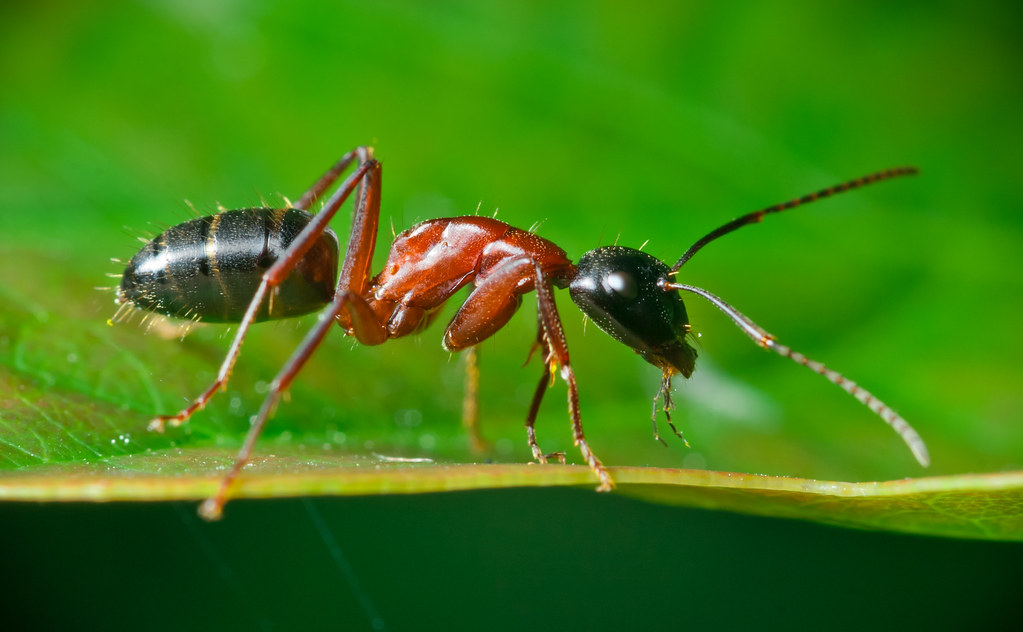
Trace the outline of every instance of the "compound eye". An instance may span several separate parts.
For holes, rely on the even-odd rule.
[[[606,275],[603,281],[604,289],[626,299],[633,299],[637,297],[639,293],[638,285],[635,279],[630,273],[622,271],[615,271]]]

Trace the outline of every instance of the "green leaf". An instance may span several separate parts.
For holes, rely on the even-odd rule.
[[[0,368],[2,423],[0,456],[7,469],[0,473],[0,500],[45,501],[135,501],[198,500],[211,496],[234,459],[234,449],[175,440],[161,434],[123,432],[125,414],[117,407],[61,392],[60,388],[39,388]],[[1001,540],[1023,540],[1023,472],[926,478],[874,483],[846,483],[724,472],[646,467],[612,467],[617,492],[652,502],[813,521],[849,527],[952,537]],[[262,498],[310,495],[348,495],[414,493],[534,486],[594,486],[591,471],[579,465],[485,464],[451,463],[371,454],[354,455],[331,443],[312,445],[282,440],[264,443],[232,493],[233,497]]]
[[[998,540],[1023,540],[1023,472],[911,479],[878,483],[847,483],[707,471],[658,468],[611,467],[617,493],[659,503],[813,521],[840,526],[951,537]],[[381,456],[350,456],[329,449],[279,445],[254,459],[232,497],[265,498],[311,495],[353,495],[419,493],[515,487],[562,486],[593,486],[593,476],[584,465],[459,464],[451,463],[412,464]],[[172,448],[133,455],[110,456],[90,463],[41,466],[0,474],[0,499],[42,501],[121,501],[198,500],[211,496],[233,460],[233,452],[220,448]]]

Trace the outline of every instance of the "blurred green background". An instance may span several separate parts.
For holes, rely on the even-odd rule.
[[[5,3],[0,10],[0,297],[0,361],[41,386],[124,408],[123,430],[141,436],[148,414],[169,411],[208,382],[227,344],[222,328],[206,327],[178,343],[129,325],[108,328],[112,295],[93,290],[140,246],[135,238],[191,217],[186,198],[201,212],[296,198],[341,152],[372,143],[384,165],[383,223],[402,229],[421,219],[480,211],[525,228],[533,225],[573,256],[616,239],[672,261],[695,239],[737,215],[882,168],[915,163],[923,173],[773,217],[705,248],[685,269],[683,279],[720,295],[791,346],[857,380],[901,412],[928,441],[934,465],[924,473],[891,431],[845,393],[790,362],[759,350],[711,306],[689,299],[690,318],[702,338],[697,377],[676,389],[680,422],[693,449],[651,441],[648,410],[657,372],[582,320],[565,293],[558,297],[579,382],[585,426],[594,451],[610,464],[691,467],[840,480],[867,480],[1018,469],[1023,463],[1019,265],[1023,220],[1020,14],[1007,3],[666,3],[633,8],[619,3],[179,2]],[[774,581],[769,567],[802,586],[816,621],[843,604],[835,595],[856,588],[893,627],[912,620],[913,598],[894,603],[881,593],[915,584],[934,624],[951,628],[968,613],[1003,614],[1010,545],[943,543],[643,505],[581,492],[537,490],[408,499],[316,501],[346,550],[391,551],[384,559],[357,553],[354,566],[385,622],[455,618],[465,629],[579,621],[599,627],[614,621],[683,624],[650,608],[727,626],[783,613],[791,598],[776,589],[745,611],[746,581]],[[39,598],[50,585],[88,614],[103,590],[72,591],[47,570],[59,554],[74,569],[100,572],[112,600],[125,590],[133,613],[165,628],[201,621],[240,625],[273,584],[304,619],[275,606],[254,620],[284,629],[300,620],[369,625],[362,593],[305,559],[328,555],[322,533],[306,540],[313,515],[299,503],[240,504],[227,523],[210,527],[190,520],[190,509],[6,507],[8,528],[34,544],[10,552],[27,594]],[[462,367],[439,348],[439,324],[420,337],[366,350],[334,335],[303,375],[268,431],[268,441],[330,442],[344,449],[470,460],[459,422]],[[481,405],[492,459],[520,462],[529,458],[521,426],[539,368],[521,368],[536,324],[530,297],[514,321],[482,349]],[[258,400],[258,382],[268,380],[301,336],[301,322],[261,326],[248,343],[228,394],[173,441],[232,444]],[[538,428],[543,449],[572,451],[561,384],[547,397]],[[307,585],[332,586],[341,602],[318,616]],[[965,572],[981,584],[953,601],[933,597]],[[196,554],[149,566],[163,539]],[[907,567],[923,567],[874,583],[896,550]],[[115,571],[87,552],[97,541],[131,550],[109,552]],[[40,536],[80,522],[58,549],[47,549]],[[875,552],[847,556],[848,576],[828,567],[828,551]],[[733,557],[732,542],[762,538],[766,545]],[[198,571],[208,592],[196,598],[186,585]],[[535,600],[537,610],[523,609],[501,610],[508,600]],[[259,540],[265,529],[297,552]],[[161,592],[182,610],[152,607]],[[273,560],[259,573],[243,571],[265,555]],[[41,620],[55,626],[68,621],[56,610]],[[149,595],[127,579],[142,572]],[[424,610],[400,607],[399,592]],[[683,575],[686,599],[671,589]],[[465,582],[478,574],[501,581]],[[15,613],[34,612],[30,598]]]

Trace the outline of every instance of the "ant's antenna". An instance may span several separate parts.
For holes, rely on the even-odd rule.
[[[925,467],[929,465],[930,459],[926,445],[915,429],[891,408],[867,390],[841,374],[777,341],[775,337],[723,300],[711,293],[698,287],[663,280],[658,284],[664,289],[686,291],[700,296],[709,301],[724,313],[749,337],[761,347],[775,352],[821,375],[850,394],[889,424],[906,444],[918,462]]]
[[[907,166],[893,168],[871,174],[840,184],[779,204],[774,205],[738,218],[714,230],[693,244],[674,265],[667,276],[674,276],[683,265],[696,254],[699,250],[712,241],[745,225],[762,221],[764,215],[783,211],[840,193],[897,177],[919,174],[917,167]]]

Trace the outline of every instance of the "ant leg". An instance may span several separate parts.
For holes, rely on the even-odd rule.
[[[378,232],[382,183],[382,171],[380,163],[374,160],[368,150],[364,165],[370,165],[360,182],[355,210],[353,216],[348,245],[338,280],[337,293],[345,290],[349,290],[361,297],[365,296],[372,277],[371,266]]]
[[[543,398],[552,380],[552,374],[548,367],[548,359],[545,357],[540,380],[531,403],[525,424],[527,432],[527,441],[535,461],[542,464],[546,464],[550,458],[555,458],[562,464],[566,463],[565,452],[543,453],[537,444],[535,429],[535,421]],[[542,327],[538,333],[538,338],[542,338]]]
[[[219,389],[223,388],[238,357],[245,336],[269,292],[275,289],[290,273],[301,258],[322,234],[330,220],[359,183],[366,177],[374,175],[368,197],[376,200],[379,209],[379,191],[374,191],[374,186],[379,187],[380,166],[375,160],[371,159],[361,165],[344,181],[327,202],[322,212],[314,216],[312,221],[302,230],[289,247],[287,252],[266,271],[241,322],[215,381],[187,407],[175,414],[158,416],[149,423],[148,430],[162,432],[166,424],[178,426],[184,423],[197,411],[202,409]],[[346,259],[344,268],[349,268],[349,263]],[[365,284],[364,280],[360,285],[360,291]],[[356,231],[353,227],[353,236]],[[350,243],[349,254],[352,248]]]
[[[534,261],[536,290],[541,324],[549,353],[547,363],[552,379],[557,369],[557,365],[561,364],[560,373],[568,385],[568,403],[575,443],[579,448],[587,464],[600,481],[597,491],[609,491],[615,487],[609,473],[589,447],[584,435],[579,408],[577,383],[570,362],[567,342],[554,299],[552,290],[544,275],[540,262]],[[539,389],[537,395],[543,396]]]
[[[774,336],[763,329],[733,307],[718,297],[707,291],[693,286],[661,280],[658,284],[665,290],[671,289],[685,291],[701,296],[713,304],[735,322],[744,333],[760,346],[775,352],[796,362],[821,375],[847,392],[869,408],[895,430],[909,448],[918,462],[925,467],[929,465],[929,455],[925,444],[915,429],[892,409],[871,393],[851,380],[821,363],[810,359],[786,346],[777,342]]]
[[[446,350],[455,351],[473,346],[484,340],[505,325],[521,304],[520,286],[524,280],[534,279],[539,265],[531,257],[523,256],[505,262],[492,272],[468,296],[447,327],[443,341]],[[545,342],[545,332],[552,327],[544,325],[544,317],[542,311],[538,316],[538,333],[535,346],[547,350],[544,359],[544,374],[535,394],[526,420],[527,436],[534,458],[541,463],[546,463],[548,458],[557,458],[563,462],[564,456],[561,452],[547,455],[541,453],[535,438],[535,421],[540,404],[549,382],[553,380],[557,363],[552,346]],[[601,478],[603,487],[606,474],[599,462],[590,454],[579,425],[575,441],[581,448],[588,463]],[[570,413],[573,409],[572,398],[577,409],[577,396],[573,386],[570,390]],[[567,350],[564,345],[562,332],[562,347],[567,360]],[[538,293],[542,283],[535,281]],[[556,306],[553,317],[557,319]],[[547,287],[547,296],[552,294]]]
[[[323,341],[338,315],[346,309],[353,325],[358,339],[383,342],[386,338],[386,327],[379,322],[363,298],[350,292],[346,291],[337,295],[327,309],[320,313],[316,325],[307,335],[272,382],[269,391],[251,425],[241,448],[230,471],[222,478],[217,492],[200,506],[199,514],[207,520],[219,520],[231,487],[250,458],[256,442],[269,418],[273,413],[282,395],[289,387],[307,361]]]
[[[517,289],[524,279],[531,279],[533,264],[531,258],[524,256],[504,262],[495,269],[478,285],[470,293],[447,326],[442,343],[444,348],[449,351],[457,351],[475,346],[495,333],[509,321],[521,304],[521,289]]]
[[[541,402],[550,382],[550,377],[546,362],[545,362],[538,386],[534,394],[526,420],[527,440],[533,456],[534,460],[542,464],[547,464],[546,456],[539,447],[536,439],[535,428],[535,422]]]
[[[505,325],[521,304],[521,297],[515,293],[515,289],[522,279],[530,274],[532,264],[529,258],[524,257],[504,263],[470,293],[446,329],[443,341],[444,348],[450,351],[466,350],[466,388],[463,406],[463,424],[469,433],[473,451],[482,452],[487,446],[480,434],[478,418],[478,388],[479,372],[477,360],[478,344]]]
[[[466,349],[465,358],[466,377],[462,416],[463,426],[469,436],[471,448],[474,453],[481,453],[486,451],[487,445],[480,432],[478,397],[479,380],[478,353],[478,346],[473,346]]]
[[[358,156],[359,165],[366,162],[374,156],[372,147],[361,146],[346,153],[306,191],[298,201],[291,207],[301,210],[306,210],[320,198],[324,192],[334,183],[353,161]]]
[[[217,493],[200,506],[200,515],[209,520],[219,519],[230,488],[248,461],[257,440],[280,398],[336,321],[340,321],[362,344],[371,345],[382,344],[387,338],[386,326],[380,323],[362,295],[369,281],[368,269],[375,244],[380,204],[381,166],[371,156],[371,149],[359,148],[353,151],[362,161],[356,172],[349,176],[292,244],[288,253],[269,269],[246,315],[254,314],[268,285],[268,278],[280,267],[285,267],[278,278],[284,279],[298,260],[325,229],[328,223],[358,183],[357,203],[344,265],[340,274],[334,300],[321,314],[317,323],[273,381],[271,388],[252,424],[230,472],[222,480]],[[308,197],[313,199],[337,177],[333,172],[345,162],[344,158],[303,197],[300,203]],[[237,356],[236,346],[240,346],[242,334],[240,330],[232,349],[236,352],[223,363],[229,368]]]
[[[543,398],[548,388],[553,382],[553,374],[548,368],[551,352],[545,341],[543,325],[539,311],[537,317],[538,322],[537,334],[526,361],[527,365],[535,350],[541,349],[543,354],[541,377],[530,406],[526,421],[527,440],[535,461],[542,464],[546,464],[549,458],[557,458],[560,463],[566,464],[565,452],[557,452],[546,454],[541,451],[536,440],[535,421]]]

